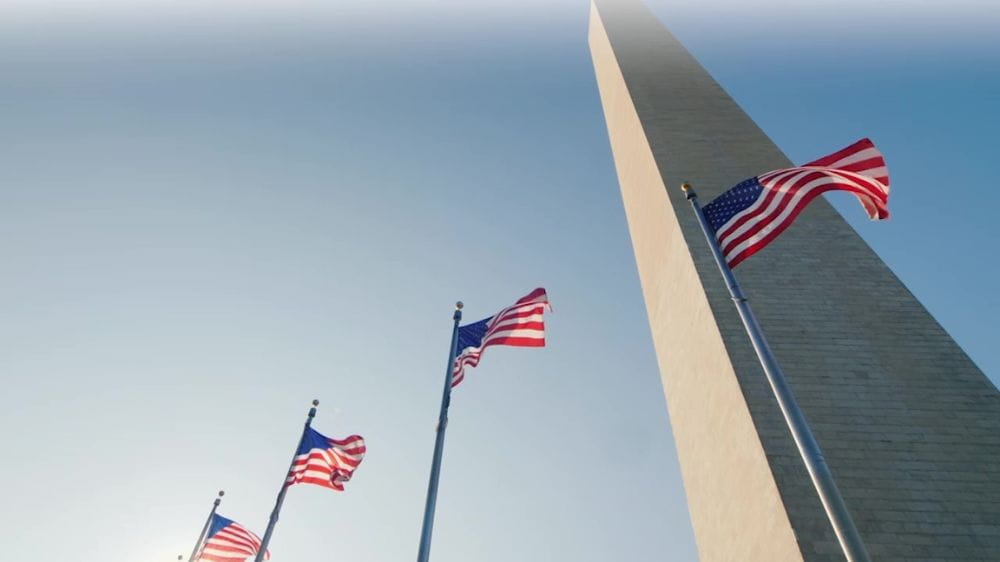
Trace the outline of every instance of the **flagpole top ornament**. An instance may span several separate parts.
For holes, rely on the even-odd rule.
[[[225,492],[224,490],[220,490],[218,493],[218,497],[222,498],[225,494]]]
[[[318,399],[314,399],[311,404],[312,404],[313,407],[317,407],[319,404],[320,403]]]
[[[465,304],[461,301],[457,301],[455,305],[456,309],[459,310],[463,309],[464,305]]]
[[[681,184],[681,189],[685,194],[687,199],[693,199],[696,195],[690,183],[685,182]]]

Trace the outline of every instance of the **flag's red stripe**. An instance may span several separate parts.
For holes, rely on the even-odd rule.
[[[515,304],[519,305],[535,301],[542,298],[544,302],[547,303],[547,296],[546,292],[544,288],[536,288],[531,292],[527,295],[518,300]]]
[[[529,322],[518,322],[507,324],[501,324],[491,331],[493,333],[518,329],[544,330],[544,321],[531,321]],[[489,337],[489,331],[484,338]]]
[[[330,442],[340,446],[346,446],[356,442],[363,442],[363,437],[356,435],[352,435],[342,440],[329,439]]]
[[[506,321],[514,319],[529,317],[544,313],[544,305],[530,305],[531,308],[523,309],[519,308],[509,312],[496,316],[494,322]]]
[[[297,457],[293,464],[293,470],[298,470],[303,467],[308,466],[327,466],[341,462],[349,463],[355,466],[362,460],[333,454],[335,458],[335,462],[331,463],[327,455],[329,450],[312,449],[309,454]]]
[[[255,548],[260,545],[255,543],[254,538],[249,535],[245,532],[237,532],[232,529],[232,524],[230,526],[222,530],[212,537],[211,539],[219,542],[218,548]]]
[[[520,347],[545,347],[545,342],[544,338],[505,337],[492,340],[489,345],[504,345]]]

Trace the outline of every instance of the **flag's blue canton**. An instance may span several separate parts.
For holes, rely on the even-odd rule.
[[[738,184],[716,198],[702,209],[712,228],[715,233],[735,215],[744,210],[754,203],[762,193],[763,189],[757,178],[753,177]]]
[[[297,455],[304,455],[315,449],[325,450],[330,448],[329,440],[324,436],[310,427],[306,431],[305,435],[297,452]]]
[[[493,317],[489,317],[480,321],[460,327],[458,331],[458,344],[457,349],[459,353],[470,347],[480,347],[484,338],[490,321]]]
[[[206,540],[216,535],[223,529],[234,523],[233,521],[216,514],[213,517],[211,526],[206,538]]]

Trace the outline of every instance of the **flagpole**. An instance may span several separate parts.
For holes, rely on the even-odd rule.
[[[837,537],[845,557],[851,562],[870,562],[869,555],[833,478],[832,474],[785,377],[731,269],[728,265],[694,192],[689,184],[683,183],[682,188],[691,204],[735,305],[795,442],[802,459]]]
[[[444,387],[438,423],[436,431],[436,438],[425,508],[422,531],[417,562],[428,562],[435,511],[443,448],[445,432],[447,427],[454,368],[454,363],[457,355],[459,323],[462,317],[463,302],[458,301],[453,317],[454,322]]]
[[[308,413],[298,445],[297,445],[290,464],[288,472],[286,472],[286,480],[278,494],[275,505],[270,516],[268,525],[261,541],[261,544],[253,562],[262,562],[266,554],[269,542],[275,526],[278,520],[280,511],[288,488],[287,477],[291,472],[300,449],[313,420],[316,414],[316,408],[319,404],[319,400],[312,400],[312,406]]]
[[[218,493],[218,497],[214,500],[212,508],[201,531],[190,556],[189,562],[194,562],[200,548],[210,527],[211,523],[223,496],[224,496],[225,492],[220,490]],[[178,555],[178,560],[182,559],[182,555]]]

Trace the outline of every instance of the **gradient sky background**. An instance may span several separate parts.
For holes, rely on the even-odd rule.
[[[254,2],[14,0],[0,5],[0,420],[2,440],[0,536],[6,561],[165,562],[189,551],[217,489],[228,491],[220,512],[262,533],[311,398],[323,401],[314,427],[330,435],[364,434],[370,452],[344,495],[305,485],[291,490],[272,544],[273,561],[336,560],[393,562],[415,558],[454,300],[465,300],[467,320],[483,318],[538,285],[547,286],[554,305],[546,350],[494,349],[454,395],[432,555],[435,562],[695,560],[695,549],[586,40],[588,5],[584,0],[450,2]],[[647,1],[659,16],[795,162],[809,160],[867,135],[880,144],[893,174],[892,222],[871,225],[849,195],[830,199],[995,383],[1000,375],[995,209],[996,130],[1000,130],[1000,11],[990,1],[906,2],[697,2]]]

